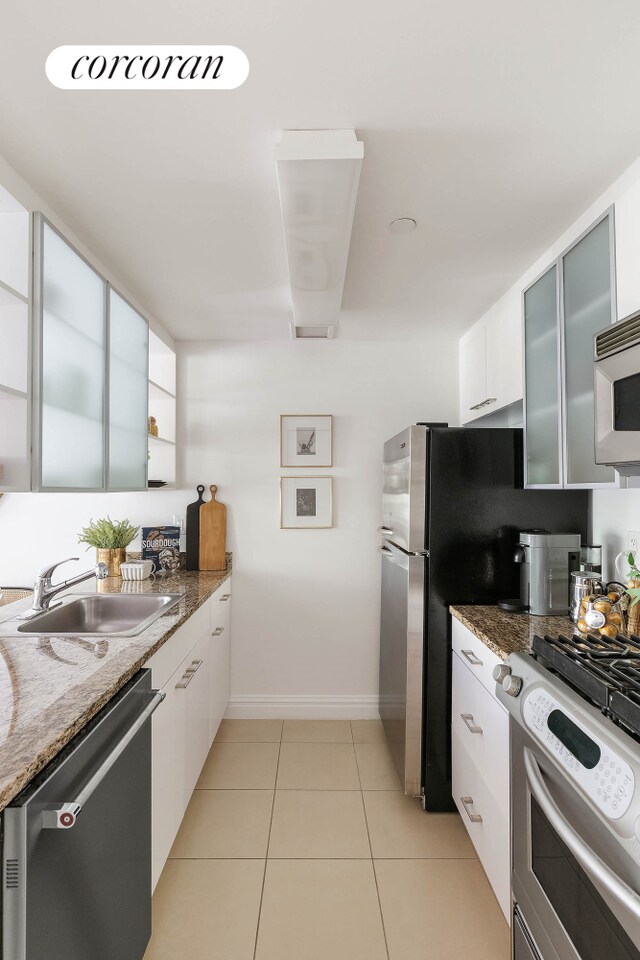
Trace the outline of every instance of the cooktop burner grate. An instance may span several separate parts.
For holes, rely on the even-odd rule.
[[[534,656],[566,680],[579,692],[613,718],[624,724],[636,735],[640,735],[640,641],[637,637],[627,638],[620,635],[614,639],[591,634],[568,637],[564,636],[533,636],[532,651]]]

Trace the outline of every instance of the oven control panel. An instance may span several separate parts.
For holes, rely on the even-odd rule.
[[[565,770],[569,776],[589,798],[609,819],[616,820],[623,816],[628,810],[633,798],[635,783],[634,773],[628,763],[591,731],[544,688],[536,687],[526,697],[523,704],[523,717],[526,725],[535,737]]]

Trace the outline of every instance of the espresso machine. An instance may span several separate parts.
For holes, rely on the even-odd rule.
[[[518,544],[514,556],[514,561],[520,565],[520,601],[522,609],[533,615],[565,615],[569,613],[571,573],[580,568],[581,538],[579,534],[555,534],[542,530],[520,531]]]

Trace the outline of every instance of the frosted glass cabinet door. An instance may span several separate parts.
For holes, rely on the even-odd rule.
[[[109,288],[109,474],[108,487],[112,490],[147,489],[147,452],[148,358],[148,322],[111,288]]]
[[[561,485],[560,453],[559,356],[559,344],[557,314],[557,268],[555,264],[524,293],[525,389],[526,485]]]
[[[565,366],[565,390],[566,484],[614,483],[614,469],[595,464],[593,365],[593,335],[613,321],[611,280],[612,274],[612,244],[610,236],[610,215],[607,215],[563,256],[563,311]]]
[[[104,488],[105,412],[104,408],[105,376],[105,281],[45,222],[41,220],[42,313],[41,320],[41,471],[40,486],[45,489],[64,489],[91,490]]]

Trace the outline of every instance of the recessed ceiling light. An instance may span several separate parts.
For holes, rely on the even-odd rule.
[[[392,232],[399,234],[406,234],[414,231],[417,225],[417,221],[415,219],[407,217],[401,217],[390,222],[389,227]]]

